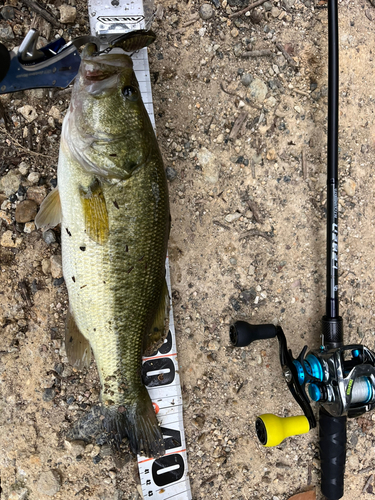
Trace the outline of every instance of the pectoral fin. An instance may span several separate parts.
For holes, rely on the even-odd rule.
[[[79,370],[89,367],[91,362],[91,348],[88,340],[81,333],[77,326],[72,312],[68,310],[65,327],[65,345],[67,356],[71,365]]]
[[[167,284],[164,280],[164,284],[155,318],[151,329],[145,340],[145,351],[148,351],[151,347],[154,351],[157,346],[156,344],[162,339],[165,332],[168,331],[167,326],[168,316],[169,318],[170,299]]]
[[[105,200],[101,185],[96,178],[86,191],[82,188],[80,188],[80,193],[84,211],[85,225],[86,232],[91,239],[101,245],[102,245],[108,240],[109,234],[109,225],[108,214]]]
[[[60,223],[62,218],[61,205],[58,187],[53,189],[43,201],[41,205],[38,213],[35,219],[35,223],[37,228],[49,228],[54,227]]]

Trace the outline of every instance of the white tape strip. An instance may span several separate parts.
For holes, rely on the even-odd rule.
[[[138,464],[144,498],[154,497],[158,499],[188,500],[192,499],[188,474],[188,468],[186,452],[186,444],[183,423],[183,410],[181,389],[179,375],[172,305],[171,303],[169,331],[167,338],[156,354],[151,357],[143,358],[143,379],[153,402],[164,437],[166,449],[166,454],[158,459],[149,459],[138,455]],[[171,290],[169,264],[167,257],[166,266],[167,282],[170,295],[171,297]]]

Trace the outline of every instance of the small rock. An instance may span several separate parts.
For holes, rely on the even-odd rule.
[[[76,11],[76,7],[70,6],[64,4],[59,7],[60,13],[60,22],[63,23],[74,23],[76,19],[77,12]]]
[[[177,176],[177,172],[174,168],[170,167],[167,167],[166,170],[166,176],[169,181],[173,181]]]
[[[264,103],[265,107],[268,108],[272,108],[276,106],[277,102],[275,98],[276,97],[271,96],[265,100]]]
[[[51,267],[51,273],[53,278],[57,279],[62,277],[62,259],[61,255],[54,255],[50,257]]]
[[[52,106],[48,114],[49,115],[55,119],[59,121],[62,120],[62,116],[60,111],[56,106]]]
[[[29,234],[29,233],[33,232],[36,228],[34,222],[26,222],[24,228],[24,232]]]
[[[276,150],[273,148],[272,148],[267,151],[267,155],[266,155],[268,160],[272,160],[271,161],[276,159],[277,155]]]
[[[55,121],[53,117],[51,116],[49,116],[47,122],[48,120],[48,124],[53,130],[55,127]]]
[[[34,201],[30,200],[26,200],[19,203],[16,208],[15,215],[16,222],[24,223],[27,222],[34,220],[37,213],[38,208],[36,203]]]
[[[14,39],[15,37],[12,29],[11,26],[7,25],[3,26],[0,26],[0,39],[4,40],[5,41]]]
[[[103,458],[99,455],[97,455],[92,458],[94,459],[92,459],[94,464],[98,464],[102,459]]]
[[[198,160],[202,168],[203,175],[207,181],[214,184],[218,181],[219,177],[219,169],[217,163],[216,156],[212,153],[206,148],[203,146],[197,154]]]
[[[218,144],[222,144],[224,141],[224,134],[221,133],[221,135],[220,133],[216,139],[216,143]]]
[[[8,172],[7,174],[3,176],[0,180],[0,190],[4,192],[4,194],[8,197],[17,192],[21,180],[21,176],[12,172]]]
[[[225,217],[225,221],[229,223],[233,222],[241,217],[242,215],[241,213],[235,212],[236,213],[226,215]]]
[[[56,236],[53,230],[49,229],[45,231],[44,231],[42,236],[43,238],[43,239],[47,245],[51,245],[51,244],[56,242]]]
[[[54,388],[46,388],[43,393],[43,395],[42,397],[44,401],[49,402],[53,400],[56,394],[56,392]]]
[[[220,0],[211,0],[211,1],[217,9],[220,8]],[[224,6],[223,7],[224,9]]]
[[[240,57],[241,56],[243,47],[242,48],[242,43],[236,43],[234,46],[233,50],[234,54],[236,57]]]
[[[250,94],[252,98],[262,104],[266,97],[268,90],[266,84],[262,81],[256,78],[251,82],[251,83],[249,87],[250,91]]]
[[[15,12],[13,7],[8,5],[9,6],[5,6],[1,9],[0,13],[4,20],[13,20],[15,17]]]
[[[214,11],[211,5],[206,3],[203,3],[200,8],[199,10],[199,14],[202,20],[207,20],[213,17],[214,13]]]
[[[288,11],[290,11],[294,5],[295,4],[295,0],[282,0],[282,4],[284,8]]]
[[[69,441],[65,440],[64,443],[65,447],[70,454],[75,457],[78,455],[80,455],[84,454],[86,445],[84,441],[80,440]]]
[[[9,497],[8,495],[8,500],[26,500],[28,496],[28,491],[26,488],[22,488],[20,489],[16,489],[10,493]],[[17,487],[17,483],[15,486]]]
[[[37,483],[37,489],[40,493],[48,496],[52,496],[56,494],[60,490],[61,482],[61,476],[57,470],[49,470],[49,471],[41,473],[39,479]]]
[[[273,6],[272,7],[272,3],[268,1],[266,1],[263,5],[263,7],[267,13],[268,12],[271,11]]]
[[[27,179],[30,183],[35,184],[39,183],[40,175],[38,172],[32,172],[28,175]]]
[[[237,28],[233,28],[231,31],[231,36],[234,38],[238,37],[239,33],[239,30]]]
[[[24,30],[23,25],[19,24],[14,24],[13,27],[13,33],[17,36],[23,36],[24,32]]]
[[[18,111],[25,119],[28,123],[30,123],[35,120],[38,116],[38,115],[35,108],[33,106],[29,105],[26,105],[18,109]]]
[[[29,165],[25,162],[21,162],[18,168],[19,171],[21,175],[26,176],[28,173],[29,169]]]
[[[46,275],[50,274],[51,270],[51,263],[50,259],[43,259],[42,262],[42,270],[45,275]]]
[[[1,246],[6,247],[13,248],[17,246],[15,240],[13,239],[13,235],[12,231],[8,230],[3,233],[3,234],[0,242]]]
[[[281,11],[276,7],[272,7],[271,9],[271,13],[272,17],[276,18],[280,15]]]
[[[249,87],[252,82],[254,79],[251,74],[245,73],[244,73],[241,78],[241,82],[244,86]]]
[[[27,199],[32,200],[39,205],[40,205],[46,196],[47,194],[47,190],[46,186],[42,185],[44,186],[32,186],[28,188],[27,193]]]
[[[347,195],[351,197],[353,197],[355,193],[356,185],[356,183],[351,179],[346,179],[345,184],[344,182],[343,188]]]

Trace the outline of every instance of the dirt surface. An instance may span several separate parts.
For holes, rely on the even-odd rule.
[[[171,167],[170,193],[172,226],[169,248],[175,320],[183,387],[185,425],[193,499],[286,500],[295,493],[315,488],[319,499],[320,470],[317,431],[289,439],[276,448],[265,449],[256,441],[255,416],[268,411],[284,417],[301,413],[282,379],[276,340],[267,340],[239,350],[229,346],[229,324],[235,319],[281,324],[295,356],[305,344],[312,348],[319,347],[320,321],[325,305],[325,254],[327,86],[327,9],[324,1],[297,0],[269,1],[249,15],[231,19],[231,14],[247,5],[247,0],[217,0],[204,8],[204,21],[199,13],[202,2],[161,0],[154,26],[158,39],[149,51],[157,131],[166,167]],[[121,455],[114,455],[108,445],[69,443],[64,438],[72,423],[98,401],[99,386],[95,362],[85,374],[72,370],[67,361],[63,339],[68,301],[59,261],[61,252],[58,228],[43,236],[32,223],[36,204],[16,210],[20,202],[30,198],[38,205],[55,184],[61,124],[70,100],[70,91],[35,90],[2,96],[7,131],[2,120],[0,142],[0,267],[0,436],[1,498],[8,500],[71,499],[136,500],[141,498],[136,460],[125,445]],[[374,7],[366,0],[339,3],[340,47],[340,200],[340,297],[346,343],[362,342],[374,350],[373,177],[375,134]],[[375,415],[369,414],[348,423],[348,446],[344,500],[371,499],[374,493]],[[31,26],[34,14],[20,2],[12,0],[14,18],[0,21],[2,41],[10,49],[19,44]],[[67,40],[89,31],[86,5],[78,1],[75,21],[59,29],[39,18],[35,20],[46,42],[62,34]],[[271,50],[272,56],[243,57],[244,51]],[[56,0],[47,8],[58,19],[60,2]]]

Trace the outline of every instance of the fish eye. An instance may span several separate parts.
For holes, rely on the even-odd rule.
[[[127,86],[125,87],[124,87],[122,92],[125,98],[130,100],[132,101],[136,101],[138,98],[138,91],[135,87],[131,86]]]

